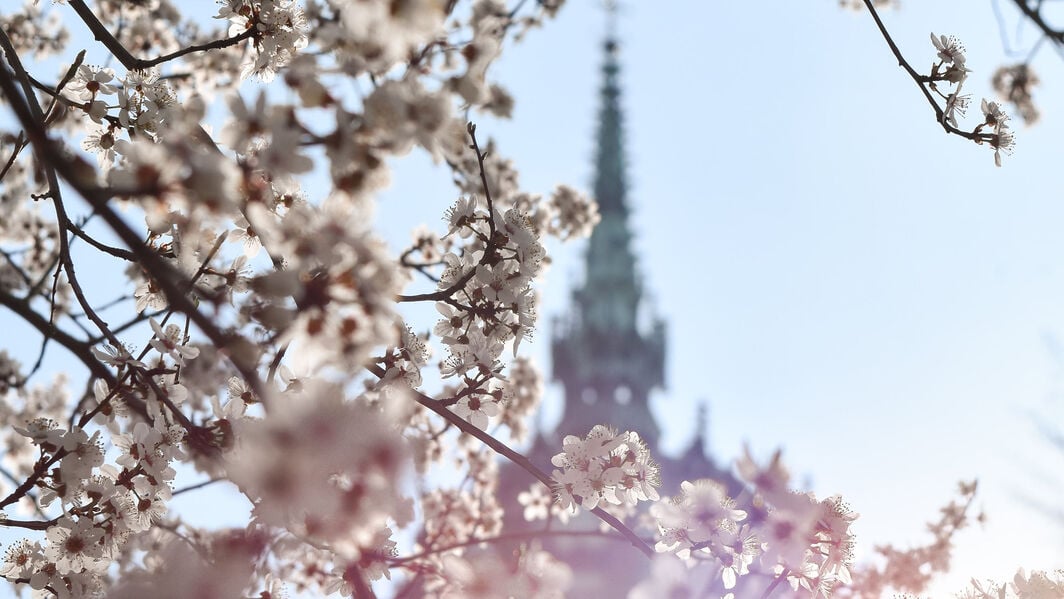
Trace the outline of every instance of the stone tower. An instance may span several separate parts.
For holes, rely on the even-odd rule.
[[[553,379],[563,385],[565,396],[564,412],[556,434],[584,435],[593,425],[603,423],[603,413],[609,413],[611,425],[622,430],[637,430],[652,448],[657,446],[661,432],[649,409],[649,392],[664,387],[665,325],[660,319],[641,323],[642,284],[637,272],[629,220],[623,122],[620,102],[618,46],[612,25],[604,42],[605,58],[602,71],[601,103],[598,122],[594,185],[594,196],[598,204],[601,220],[592,233],[585,257],[585,278],[582,287],[573,292],[573,310],[567,318],[556,321],[552,346]]]
[[[663,495],[674,494],[682,480],[710,477],[723,481],[733,491],[740,486],[728,472],[720,469],[706,453],[707,408],[704,404],[698,413],[696,436],[682,455],[672,459],[659,451],[663,432],[649,407],[650,393],[665,388],[666,327],[664,321],[652,315],[644,299],[644,292],[632,248],[633,237],[629,224],[629,207],[620,82],[619,47],[615,26],[615,3],[608,0],[609,24],[605,41],[595,155],[594,194],[601,217],[590,238],[585,256],[585,280],[573,293],[571,313],[554,321],[552,344],[552,379],[562,385],[564,392],[563,415],[553,432],[540,431],[529,457],[550,456],[560,451],[564,435],[584,436],[595,424],[606,424],[617,429],[638,431],[662,467]]]
[[[564,435],[585,436],[597,423],[639,433],[661,466],[662,496],[675,495],[681,481],[710,477],[724,482],[735,495],[738,484],[730,474],[718,468],[705,452],[706,411],[699,413],[699,431],[687,450],[674,459],[659,451],[663,432],[649,407],[650,392],[665,389],[666,326],[660,318],[649,316],[632,246],[620,82],[619,46],[616,35],[614,2],[608,1],[610,23],[603,45],[604,55],[596,138],[593,189],[601,217],[590,238],[585,255],[585,278],[572,295],[572,312],[554,322],[551,347],[552,379],[564,388],[564,405],[561,418],[553,431],[538,430],[525,456],[542,469],[551,472],[550,458],[561,451]],[[624,597],[632,586],[648,574],[649,560],[629,545],[598,537],[545,537],[543,547],[571,566],[576,574],[570,597]],[[501,466],[497,496],[505,510],[504,533],[543,530],[543,522],[526,523],[516,496],[536,483],[526,472],[508,463]],[[590,531],[599,527],[597,518],[585,513],[561,528]],[[515,547],[500,544],[495,548],[509,554]]]

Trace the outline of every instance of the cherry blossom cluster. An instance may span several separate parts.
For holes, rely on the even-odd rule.
[[[889,589],[901,592],[916,594],[925,591],[935,575],[947,571],[952,557],[956,533],[970,525],[973,520],[981,522],[986,518],[981,514],[973,517],[969,514],[977,489],[977,481],[958,483],[957,496],[941,509],[939,518],[926,525],[933,538],[926,544],[904,549],[893,545],[877,546],[874,551],[883,559],[880,563],[870,563],[854,571],[852,586],[842,590],[842,596],[872,599],[883,595]]]
[[[740,589],[748,581],[820,597],[854,579],[854,589],[901,588],[912,572],[897,564],[936,563],[943,555],[933,550],[883,551],[887,570],[852,570],[852,513],[841,500],[791,492],[777,458],[764,468],[746,457],[738,467],[750,488],[732,498],[718,480],[686,481],[675,498],[660,499],[658,467],[638,434],[597,425],[584,438],[566,437],[548,475],[503,442],[524,439],[543,392],[543,374],[519,352],[536,327],[536,282],[549,265],[544,236],[566,240],[588,235],[600,217],[587,195],[564,184],[543,195],[522,188],[516,167],[494,141],[477,137],[473,115],[511,116],[515,100],[490,75],[504,47],[557,13],[563,1],[222,0],[211,24],[167,0],[27,2],[0,10],[0,87],[11,118],[4,121],[0,183],[0,304],[40,334],[39,358],[0,354],[0,421],[5,427],[0,506],[5,527],[26,532],[5,550],[0,576],[44,596],[135,598],[170,588],[201,597],[320,595],[374,597],[373,582],[395,578],[403,596],[560,598],[577,575],[533,540],[512,551],[494,552],[505,510],[523,509],[529,521],[554,516],[564,524],[582,506],[647,554],[659,549],[651,577],[632,596],[663,596],[656,589]],[[394,253],[374,230],[375,197],[388,183],[394,159],[419,151],[450,171],[456,187],[438,192],[442,226],[417,225],[409,248]],[[250,519],[232,528],[197,527],[170,510],[174,497],[209,485],[228,486],[250,508]],[[953,40],[937,37],[939,59],[926,83],[957,86],[945,99],[947,123],[963,112],[964,53]],[[526,469],[538,482],[509,506],[498,502],[499,454]],[[998,105],[984,101],[984,122],[969,136],[1007,154],[1013,139]],[[939,545],[963,525],[974,486],[933,531]],[[60,373],[45,381],[44,355],[67,351],[88,376]],[[126,277],[113,286],[77,268],[90,254]],[[1004,592],[1020,593],[1057,584],[1049,574],[1018,577]],[[1017,104],[1032,80],[1015,70],[1002,83]],[[647,502],[654,540],[639,537],[629,526]],[[93,35],[84,53],[70,46],[70,22]],[[460,481],[429,484],[437,471],[460,472]]]
[[[0,16],[0,25],[6,32],[15,47],[24,49],[42,58],[51,56],[63,50],[69,42],[70,34],[56,13],[44,10],[35,3],[25,3],[19,9]]]
[[[965,115],[972,96],[961,92],[972,70],[967,67],[964,45],[954,36],[931,34],[931,41],[937,55],[929,74],[923,75],[907,61],[881,19],[874,0],[860,0],[870,13],[887,45],[900,65],[920,88],[923,94],[932,106],[941,127],[948,133],[962,137],[980,145],[986,144],[994,150],[995,165],[1001,167],[1001,153],[1011,154],[1015,145],[1015,138],[1007,124],[1007,119],[992,116],[987,108],[989,101],[984,99],[982,103],[985,120],[970,131],[961,130],[958,117]],[[994,83],[1000,94],[1004,85],[1012,83],[1004,76]],[[1021,88],[1016,96],[1022,100],[1026,90]],[[1022,71],[1018,80],[1022,86],[1028,84],[1023,80]]]
[[[1012,581],[1004,584],[994,582],[973,580],[970,588],[966,589],[957,595],[958,599],[1038,599],[1064,596],[1064,570],[1057,570],[1052,572],[1038,571],[1033,571],[1028,575],[1022,567],[1015,575]]]
[[[1025,62],[1001,67],[993,74],[992,83],[995,90],[1002,99],[1012,104],[1024,122],[1029,125],[1036,123],[1040,117],[1040,113],[1033,100],[1033,88],[1040,83],[1040,79],[1032,67]]]
[[[116,145],[120,140],[140,137],[157,138],[170,110],[177,104],[177,98],[173,90],[165,81],[161,81],[157,70],[128,71],[120,81],[112,68],[87,65],[81,65],[74,76],[60,93],[62,100],[75,110],[84,112],[95,124],[82,140],[82,148],[95,154],[101,167],[105,172],[111,168],[117,157]]]
[[[660,472],[647,447],[637,433],[631,431],[619,432],[604,425],[596,425],[583,439],[569,434],[563,441],[563,452],[554,456],[551,461],[558,469],[552,472],[554,498],[562,508],[575,512],[579,506],[591,511],[601,504],[634,505],[641,501],[653,501],[660,498],[656,489],[660,484]]]
[[[514,355],[522,340],[532,334],[536,316],[535,308],[536,298],[530,282],[540,273],[545,253],[525,214],[513,207],[502,216],[489,205],[480,208],[476,197],[461,198],[448,212],[449,235],[456,235],[462,239],[459,251],[446,253],[441,259],[445,267],[438,283],[439,292],[445,296],[435,305],[442,317],[433,331],[448,348],[449,357],[439,365],[443,377],[458,377],[465,387],[455,396],[454,412],[483,430],[491,418],[500,414],[505,393],[500,358],[506,344],[511,342]]]
[[[481,151],[465,122],[469,109],[507,115],[513,99],[487,76],[504,43],[555,13],[560,1],[515,10],[502,2],[478,0],[454,15],[446,3],[222,1],[213,31],[169,3],[71,2],[3,13],[4,77],[36,86],[40,93],[16,100],[41,109],[40,125],[87,151],[89,160],[74,154],[61,139],[19,136],[1,171],[0,300],[32,323],[57,323],[44,338],[71,350],[93,376],[87,395],[72,398],[61,375],[48,385],[29,384],[37,371],[3,355],[4,420],[14,432],[4,444],[7,472],[28,481],[3,499],[35,519],[6,523],[41,533],[9,548],[3,572],[7,580],[64,596],[143,596],[146,589],[196,580],[201,596],[278,595],[287,583],[294,591],[365,596],[370,583],[400,568],[423,573],[420,583],[460,597],[473,582],[442,567],[429,574],[443,543],[496,533],[502,513],[494,498],[495,452],[451,435],[462,413],[478,425],[495,416],[516,436],[524,435],[539,398],[543,378],[527,360],[517,360],[505,375],[504,346],[514,354],[535,325],[534,279],[546,261],[540,234],[569,238],[589,233],[595,204],[569,187],[542,201],[519,188],[515,171],[492,141]],[[388,159],[419,148],[452,168],[462,196],[440,233],[425,229],[410,260],[396,259],[372,231],[373,194],[388,182]],[[232,481],[254,508],[248,529],[208,530],[189,525],[166,510],[176,476],[175,462],[187,462],[213,481]],[[73,266],[69,244],[72,237],[120,264],[133,285],[110,304],[89,302]],[[65,50],[63,18],[75,16],[92,30],[109,56],[76,57],[55,81],[39,82],[24,71],[33,61]],[[430,334],[407,325],[396,304],[414,275],[433,281],[432,299],[402,298],[448,306],[455,331]],[[411,463],[421,469],[455,458],[468,475],[464,489],[428,489],[407,497],[398,491]],[[560,589],[567,577],[545,552],[528,550],[519,562],[529,589]],[[415,503],[432,522],[420,521],[422,559],[399,559],[392,532],[411,525]],[[434,341],[445,346],[442,367],[449,381],[434,400],[419,393]],[[289,104],[275,101],[277,89],[252,95],[238,90],[248,76],[291,91]],[[330,183],[324,193],[308,196],[300,181],[319,161]],[[78,194],[97,205],[84,217],[67,213],[64,194]],[[112,304],[129,308],[126,317],[100,318],[96,313]],[[56,143],[42,163],[31,155],[37,143]],[[117,241],[102,241],[101,220],[116,229]],[[145,223],[125,229],[118,207]],[[207,113],[222,110],[224,124],[208,126]],[[43,173],[52,173],[72,186],[62,189]],[[88,341],[66,332],[67,327],[83,330]],[[463,571],[484,570],[477,559]]]
[[[971,100],[970,94],[962,94],[961,91],[971,71],[966,65],[964,46],[954,36],[936,35],[932,33],[931,40],[937,53],[937,60],[932,66],[930,74],[926,79],[929,88],[945,100],[945,105],[941,112],[942,123],[955,129],[959,126],[957,116],[964,116]],[[1001,167],[1001,153],[1011,154],[1015,144],[1015,137],[1008,127],[1008,118],[997,109],[997,104],[984,99],[981,104],[986,120],[976,127],[969,136],[976,143],[987,143],[994,151],[995,164]],[[938,84],[944,83],[953,88],[947,92],[940,91]],[[984,133],[984,129],[988,129],[989,133]]]
[[[820,501],[810,494],[789,491],[789,476],[781,464],[778,452],[768,464],[760,467],[747,454],[737,464],[738,473],[752,486],[741,510],[722,483],[708,479],[682,482],[680,495],[654,504],[650,509],[657,528],[657,551],[675,554],[691,566],[706,569],[706,560],[717,564],[717,572],[724,589],[734,589],[739,578],[749,574],[752,567],[787,579],[795,590],[802,588],[813,597],[828,597],[837,583],[850,584],[854,542],[849,526],[857,517],[837,495]],[[671,576],[678,566],[661,566],[663,576]],[[716,581],[706,578],[704,584],[713,585]]]
[[[556,559],[548,552],[535,547],[523,549],[517,559],[516,569],[494,553],[480,554],[473,558],[467,558],[456,555],[448,555],[439,560],[438,569],[448,574],[427,587],[428,596],[444,599],[462,599],[468,597],[502,598],[507,597],[521,597],[531,599],[556,599],[564,596],[574,574],[567,564]]]
[[[785,579],[797,597],[884,597],[888,592],[921,593],[935,575],[949,568],[954,535],[972,521],[968,515],[977,487],[976,481],[959,483],[957,498],[941,510],[941,517],[927,526],[935,538],[926,545],[904,550],[889,546],[875,548],[883,560],[858,566],[853,563],[856,540],[850,528],[857,516],[838,495],[818,501],[812,493],[789,490],[789,478],[777,452],[767,464],[759,465],[747,453],[735,465],[740,476],[749,486],[732,498],[722,483],[707,479],[682,483],[680,495],[654,503],[649,512],[655,527],[659,556],[654,559],[650,577],[631,591],[629,597],[638,599],[665,595],[738,597],[770,595]],[[978,584],[961,597],[1005,597],[1006,590],[1018,597],[1048,597],[1054,594],[1039,595],[1035,590],[1059,589],[1060,579],[1044,573],[1034,573],[1029,579],[1021,573],[1014,585],[984,585]]]
[[[228,32],[231,37],[252,33],[254,38],[254,57],[243,65],[242,76],[256,75],[264,81],[271,81],[280,68],[289,64],[298,52],[308,45],[307,22],[302,8],[293,0],[224,0],[215,18],[228,20],[230,24]]]
[[[760,556],[762,547],[748,525],[740,524],[748,517],[746,512],[736,508],[735,501],[729,497],[723,483],[709,479],[685,481],[681,484],[680,495],[654,504],[651,508],[651,514],[655,519],[658,529],[657,551],[675,553],[685,559],[702,552],[723,564],[721,575],[725,588],[730,589],[735,586],[737,576],[748,573],[748,568],[754,558]]]
[[[977,126],[975,132],[979,134],[985,127],[990,133],[989,142],[994,149],[995,164],[1001,167],[1001,152],[1011,153],[1014,143],[1014,135],[1009,126],[1009,116],[1003,112],[1000,106],[995,102],[984,99],[981,104],[981,108],[984,115],[984,122]]]
[[[461,544],[478,537],[490,537],[498,534],[502,526],[502,510],[497,504],[492,494],[477,494],[449,489],[437,490],[423,495],[421,505],[427,517],[424,538],[419,544],[424,547]]]
[[[38,419],[15,429],[39,448],[36,472],[41,472],[33,485],[40,490],[35,504],[42,510],[56,502],[63,514],[44,523],[45,537],[43,541],[23,540],[8,548],[0,572],[10,579],[25,583],[35,590],[49,589],[60,597],[85,597],[101,587],[104,574],[130,537],[147,531],[162,518],[172,494],[169,484],[176,476],[170,462],[184,457],[180,445],[185,433],[177,424],[160,429],[139,421],[129,432],[114,434],[111,440],[120,453],[115,463],[105,463],[103,446],[98,432],[90,436],[81,428],[59,430],[53,420]]]
[[[290,387],[270,399],[270,412],[265,419],[242,418],[231,424],[237,445],[225,455],[224,468],[227,475],[254,503],[254,516],[264,523],[283,528],[300,538],[313,538],[328,545],[336,554],[352,559],[360,558],[360,549],[392,521],[402,527],[413,517],[411,500],[404,497],[394,482],[401,477],[406,458],[395,414],[388,414],[370,404],[368,398],[346,399],[341,387],[313,379]]]
[[[942,117],[944,121],[954,127],[958,127],[957,116],[965,114],[971,98],[969,94],[961,94],[961,90],[970,72],[966,65],[965,48],[956,37],[931,33],[931,41],[936,51],[938,60],[933,65],[929,76],[930,88],[940,95],[946,102]],[[955,86],[951,92],[947,93],[940,91],[936,82],[943,83],[951,86]]]
[[[55,420],[40,416],[12,429],[38,447],[38,456],[25,476],[37,493],[31,509],[41,516],[54,505],[62,515],[40,524],[21,523],[27,528],[45,530],[44,540],[23,540],[7,549],[3,569],[6,576],[38,590],[47,589],[61,597],[83,597],[102,587],[107,569],[128,550],[129,540],[149,531],[165,516],[176,473],[172,463],[188,459],[184,447],[193,426],[178,410],[188,397],[188,390],[176,380],[176,371],[200,354],[175,324],[162,325],[152,319],[148,320],[154,335],[139,359],[132,356],[124,347],[106,346],[92,350],[100,361],[118,369],[112,383],[97,378],[91,397],[81,400],[92,408],[68,430],[59,427]],[[104,431],[87,432],[86,427],[93,421],[103,424],[115,454],[110,461],[105,460]],[[31,454],[21,451],[5,454],[5,459],[18,458],[19,472]],[[150,420],[122,421],[134,411]],[[152,351],[155,359],[149,364],[142,360]],[[27,404],[25,410],[50,406]],[[11,412],[9,420],[19,416]]]
[[[513,162],[499,153],[493,142],[486,144],[481,160],[488,187],[493,190],[493,201],[496,209],[504,211],[514,206],[527,216],[533,231],[539,236],[548,235],[569,239],[589,235],[593,227],[599,220],[597,205],[590,197],[568,185],[558,185],[548,197],[524,191],[520,186],[518,173]],[[466,153],[456,158],[457,178],[456,182],[465,195],[475,195],[481,192],[484,184],[477,156]],[[484,109],[491,109],[491,105],[486,105]]]

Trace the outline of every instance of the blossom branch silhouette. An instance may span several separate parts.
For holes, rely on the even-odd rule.
[[[193,53],[228,48],[255,37],[258,33],[253,27],[235,36],[201,44],[192,45],[171,53],[151,59],[143,59],[135,57],[110,32],[100,21],[83,0],[69,0],[70,5],[94,35],[96,40],[102,43],[122,65],[131,70],[144,70]]]
[[[946,119],[946,112],[939,104],[928,85],[933,81],[928,76],[918,73],[905,58],[882,21],[874,5],[872,0],[863,0],[871,14],[880,33],[898,62],[899,66],[912,78],[932,107],[935,115],[935,119],[942,127],[946,133],[953,134],[978,143],[991,142],[991,135],[972,131],[965,131],[949,124]]]
[[[559,596],[571,571],[538,540],[583,538],[630,544],[646,558],[652,573],[629,596],[654,598],[676,583],[699,595],[751,597],[845,589],[852,565],[854,514],[840,498],[793,492],[777,456],[767,465],[740,459],[741,492],[709,478],[683,482],[673,497],[659,497],[660,468],[638,432],[614,430],[605,421],[561,440],[548,470],[512,448],[525,437],[543,393],[543,375],[518,348],[536,329],[539,282],[548,260],[547,241],[587,236],[600,218],[593,200],[567,185],[544,197],[519,186],[517,169],[472,123],[476,115],[510,116],[513,98],[485,74],[504,46],[556,13],[562,2],[475,0],[466,11],[436,2],[224,0],[217,11],[230,36],[205,39],[179,6],[70,0],[47,15],[80,19],[114,68],[87,64],[81,49],[57,81],[37,77],[45,52],[64,52],[69,42],[34,3],[18,14],[0,13],[0,92],[11,115],[0,171],[12,217],[0,220],[0,304],[42,339],[30,372],[0,351],[0,385],[11,465],[0,470],[8,485],[0,507],[33,505],[36,516],[0,521],[0,527],[29,532],[4,555],[3,578],[61,596],[143,597],[145,588],[214,585],[203,595],[281,597],[286,579],[303,592],[373,598],[373,583],[394,571],[408,575],[398,596],[470,596],[486,585],[504,596]],[[452,171],[445,233],[420,225],[408,250],[392,253],[369,216],[394,159],[418,148]],[[947,131],[1001,147],[1001,128],[989,121],[966,133],[951,120],[963,105],[958,88],[947,96],[935,86],[964,75],[962,55],[949,39],[935,38],[941,61],[921,76],[904,59],[873,10],[874,19],[899,62],[922,88]],[[223,481],[250,502],[252,516],[233,530],[199,529],[167,512],[169,501]],[[71,394],[61,375],[41,386],[45,351],[68,351],[89,376]],[[505,506],[497,493],[499,456],[532,477],[527,491]],[[123,272],[136,291],[107,289],[89,273],[83,255]],[[603,531],[560,529],[570,514],[587,510]],[[535,530],[513,532],[502,529],[503,512],[520,508]],[[424,472],[438,464],[458,465],[455,485],[427,480]],[[440,317],[428,325],[403,302],[432,302]],[[248,77],[272,86],[254,98],[242,97]],[[395,533],[418,532],[415,545],[400,556]],[[301,188],[311,173],[328,173],[328,189]],[[217,132],[204,129],[206,109],[227,119]],[[176,468],[180,462],[199,471],[191,483]],[[956,508],[941,534],[960,529]],[[519,556],[492,550],[520,542]],[[191,98],[225,98],[206,106]]]
[[[957,116],[965,113],[970,97],[960,93],[968,74],[962,47],[953,37],[931,35],[932,42],[938,52],[939,62],[933,65],[930,75],[923,75],[917,72],[904,57],[879,16],[872,0],[863,0],[877,27],[899,64],[915,82],[932,107],[937,121],[947,134],[953,134],[970,140],[979,145],[987,144],[994,149],[995,164],[1001,167],[1001,153],[1011,153],[1016,139],[1008,125],[1008,117],[996,103],[983,99],[981,107],[985,119],[970,131],[964,131],[958,127]],[[956,86],[952,93],[946,94],[938,90],[938,83],[948,83]],[[932,91],[944,100],[944,106],[940,106]]]
[[[418,552],[410,555],[391,558],[388,561],[396,565],[400,565],[458,549],[490,544],[503,543],[518,540],[529,540],[553,538],[578,537],[602,539],[627,543],[632,542],[626,537],[621,535],[593,530],[535,530],[504,533],[489,537],[479,537]]]
[[[436,400],[415,390],[414,397],[416,402],[441,417],[462,432],[475,438],[498,454],[506,458],[533,476],[549,489],[553,490],[555,483],[553,478],[534,464],[526,457],[512,449],[494,437],[459,416]],[[589,511],[618,532],[638,550],[648,557],[654,556],[655,552],[645,541],[618,519],[601,508],[597,507]],[[370,371],[379,377],[383,377],[385,373],[379,367],[369,366]]]
[[[24,72],[15,65],[21,64],[9,57],[9,65],[15,69],[15,74],[0,67],[0,90],[11,106],[28,137],[35,146],[42,161],[51,171],[60,173],[70,186],[79,192],[127,246],[140,263],[153,274],[172,306],[189,317],[217,347],[233,350],[228,354],[233,364],[252,387],[262,395],[263,386],[247,354],[252,345],[237,333],[224,331],[211,319],[201,312],[186,293],[192,287],[170,264],[162,259],[157,252],[147,246],[111,207],[108,202],[115,195],[124,191],[99,187],[92,183],[84,170],[88,165],[63,158],[64,152],[47,134],[40,122],[33,117],[32,102],[19,93],[13,81]],[[102,323],[98,316],[90,314],[90,318]],[[7,39],[1,31],[0,39]],[[92,312],[91,305],[86,313]]]
[[[495,211],[484,165],[485,153],[481,150],[476,138],[476,125],[469,121],[466,128],[470,140],[470,148],[474,151],[479,168],[482,186],[489,216],[488,220],[489,232],[485,250],[477,266],[484,265],[498,259],[499,241],[496,236]],[[452,284],[445,289],[436,292],[412,295],[398,295],[397,302],[444,301],[452,301],[455,293],[463,289],[476,274],[476,267],[469,269]]]
[[[1044,36],[1059,46],[1064,44],[1064,30],[1058,29],[1051,26],[1045,19],[1042,13],[1042,2],[1038,0],[1033,7],[1028,0],[1012,0],[1014,5],[1019,9],[1021,13],[1043,32]]]

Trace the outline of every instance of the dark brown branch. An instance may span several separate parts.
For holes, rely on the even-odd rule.
[[[55,525],[58,520],[40,521],[25,521],[5,519],[0,519],[0,526],[7,527],[23,528],[29,530],[43,531]]]
[[[474,437],[533,476],[550,489],[553,489],[554,483],[553,479],[524,456],[518,453],[491,435],[473,425],[450,410],[434,399],[414,390],[415,401],[442,417],[463,432]],[[654,549],[618,519],[597,506],[591,512],[616,530],[636,548],[649,558],[655,555]],[[383,377],[385,371],[373,365],[366,367],[376,376]]]
[[[121,343],[95,311],[85,295],[77,277],[64,224],[71,222],[66,212],[54,163],[50,159],[49,148],[34,142],[34,148],[40,167],[44,171],[57,220],[61,228],[58,232],[59,250],[59,259],[73,293],[86,315],[115,348],[121,348]],[[28,110],[28,114],[20,115],[25,130],[37,129],[42,137],[47,138],[45,119],[29,82],[30,78],[5,32],[0,31],[0,46],[4,50],[8,63],[12,68],[23,89],[25,103],[20,107]],[[54,300],[59,278],[59,270],[57,269],[52,291],[49,327],[43,330],[44,338],[38,363],[39,364],[54,327],[55,304]],[[18,90],[4,91],[13,107],[17,104]],[[168,404],[168,399],[155,385],[154,381],[148,377],[148,384],[154,387],[160,400]],[[176,412],[175,417],[191,432],[191,424],[183,414]],[[134,409],[146,416],[143,406],[132,405]],[[0,69],[6,78],[6,69]],[[28,134],[32,142],[35,135]],[[114,376],[105,380],[114,381]]]
[[[994,137],[990,134],[983,134],[961,130],[949,124],[945,117],[945,113],[938,103],[928,86],[929,78],[918,73],[905,59],[880,18],[871,0],[863,0],[870,12],[879,30],[901,67],[907,72],[921,90],[933,108],[936,120],[947,133],[954,134],[978,143],[990,142]]]
[[[255,346],[238,334],[220,329],[210,317],[199,311],[196,304],[187,294],[189,287],[183,274],[142,241],[140,236],[111,208],[109,201],[115,194],[114,190],[99,187],[94,184],[95,174],[86,171],[92,168],[82,161],[66,159],[57,144],[34,118],[26,102],[19,92],[11,73],[0,67],[0,89],[38,152],[94,209],[152,275],[175,310],[187,315],[217,348],[229,351],[230,360],[261,399],[266,397],[262,383],[255,370],[254,360],[248,360],[244,353]]]
[[[767,599],[772,593],[782,582],[786,578],[790,571],[788,568],[784,568],[783,570],[767,588],[763,594],[761,595],[761,599]]]
[[[485,153],[480,150],[475,134],[476,130],[476,125],[470,121],[467,125],[467,131],[471,140],[471,147],[474,151],[477,158],[482,186],[484,190],[489,217],[489,241],[494,244],[496,231],[495,224],[495,213],[490,188],[488,184],[486,170],[484,164]]]
[[[32,309],[27,300],[20,299],[0,289],[0,303],[19,315],[26,323],[67,349],[86,366],[94,378],[102,379],[107,383],[113,395],[117,391],[122,381],[118,380],[108,367],[98,360],[91,351],[89,343],[77,339],[60,329]],[[31,489],[34,482],[43,472],[35,471],[25,486],[21,486],[0,504],[0,508],[16,501]],[[131,409],[147,420],[146,407],[138,398],[126,397],[126,403]],[[77,424],[83,426],[91,419],[95,412],[85,415]]]
[[[48,516],[37,502],[36,497],[33,493],[27,492],[26,495],[33,504],[33,508],[37,515],[43,518],[48,518]],[[6,469],[1,467],[0,467],[0,473],[12,483],[18,485],[24,482]]]
[[[348,577],[346,575],[344,579],[352,584],[354,599],[377,599],[366,578],[357,562],[347,565],[352,575]]]
[[[98,360],[92,353],[88,343],[75,338],[46,319],[31,308],[27,300],[19,299],[0,288],[0,304],[11,310],[43,335],[47,336],[68,350],[86,366],[94,377],[101,378],[113,386],[117,381],[111,370]]]
[[[106,28],[82,0],[70,0],[69,4],[88,27],[93,34],[96,40],[100,42],[129,70],[144,70],[189,54],[216,49],[221,49],[236,45],[255,36],[258,32],[254,27],[233,37],[221,39],[206,43],[190,46],[166,55],[150,59],[141,59],[133,56]]]
[[[27,287],[32,287],[33,281],[30,277],[19,265],[12,256],[18,252],[9,252],[0,248],[0,257],[2,257],[20,278]]]
[[[108,332],[107,325],[95,314],[78,281],[69,247],[69,241],[65,231],[61,229],[57,236],[59,243],[59,257],[63,270],[67,273],[68,282],[76,298],[89,319],[104,333]],[[35,125],[44,130],[45,119],[29,81],[29,77],[24,68],[6,33],[0,31],[0,45],[23,88],[24,97]],[[48,187],[48,194],[51,198],[60,227],[69,222],[62,199],[61,191],[55,170],[39,146],[35,146],[40,168],[44,171]],[[59,278],[59,271],[57,268],[52,291],[52,316],[54,316],[54,298]],[[115,347],[120,347],[119,341],[110,334],[109,338]]]
[[[586,537],[625,542],[629,542],[628,538],[615,534],[607,533],[596,530],[533,530],[499,534],[492,537],[470,539],[466,541],[426,550],[409,556],[393,558],[389,560],[393,565],[400,566],[408,562],[452,550],[484,544],[500,543],[517,540],[527,540],[546,537]]]
[[[200,489],[221,481],[229,480],[224,478],[213,478],[175,490],[172,494],[174,496]]]
[[[59,449],[56,453],[51,456],[43,456],[35,463],[33,472],[23,483],[18,486],[6,497],[0,501],[0,510],[19,501],[22,497],[29,493],[36,484],[39,479],[47,473],[49,468],[60,460],[68,453],[65,449]]]
[[[397,297],[397,302],[442,301],[450,297],[456,292],[464,287],[475,274],[476,268],[472,268],[467,272],[452,285],[444,290],[430,293],[411,295],[401,295]]]
[[[127,250],[106,245],[85,233],[81,228],[69,220],[63,224],[69,231],[95,248],[114,257],[129,261],[135,261],[135,257],[133,253]]]
[[[470,121],[467,125],[467,131],[471,140],[470,148],[474,150],[477,158],[488,211],[489,235],[485,249],[478,266],[493,260],[498,248],[495,232],[495,226],[493,202],[484,166],[484,160],[485,154],[481,152],[475,135],[476,125]],[[449,298],[456,292],[462,289],[475,274],[475,266],[465,273],[453,284],[446,289],[432,293],[412,295],[401,295],[397,297],[397,302],[443,301]]]
[[[255,28],[251,28],[235,36],[216,40],[209,42],[189,46],[169,54],[148,60],[142,60],[138,61],[138,69],[149,68],[175,59],[189,54],[217,49],[222,49],[230,47],[252,38],[258,33]]]
[[[1054,42],[1059,45],[1064,45],[1064,31],[1055,29],[1046,22],[1041,13],[1040,7],[1031,7],[1026,0],[1013,0],[1013,2],[1022,13],[1043,32],[1045,36]]]

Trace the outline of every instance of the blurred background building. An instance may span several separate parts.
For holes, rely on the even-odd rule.
[[[603,424],[622,431],[637,431],[661,465],[662,496],[676,494],[682,481],[710,477],[725,483],[733,496],[738,492],[739,483],[707,454],[708,408],[703,404],[698,410],[696,435],[686,450],[673,459],[659,450],[664,432],[649,406],[651,392],[665,390],[666,323],[656,315],[646,299],[633,248],[629,209],[620,80],[619,45],[615,27],[610,26],[604,43],[593,189],[601,219],[591,235],[584,258],[585,276],[579,288],[573,291],[571,312],[554,321],[551,349],[552,379],[565,390],[561,419],[553,430],[537,430],[527,456],[538,467],[551,472],[550,458],[561,451],[565,435],[583,437],[596,425]],[[573,597],[622,596],[648,573],[649,560],[626,542],[592,537],[549,536],[543,545],[579,573],[570,592]],[[500,472],[499,501],[507,509],[503,533],[543,530],[544,521],[526,522],[516,496],[538,482],[513,464],[505,463]],[[580,517],[566,525],[565,530],[594,530],[601,524],[597,518],[582,511]],[[637,514],[629,514],[625,522],[636,529]],[[609,17],[612,22],[616,15],[611,7]]]

